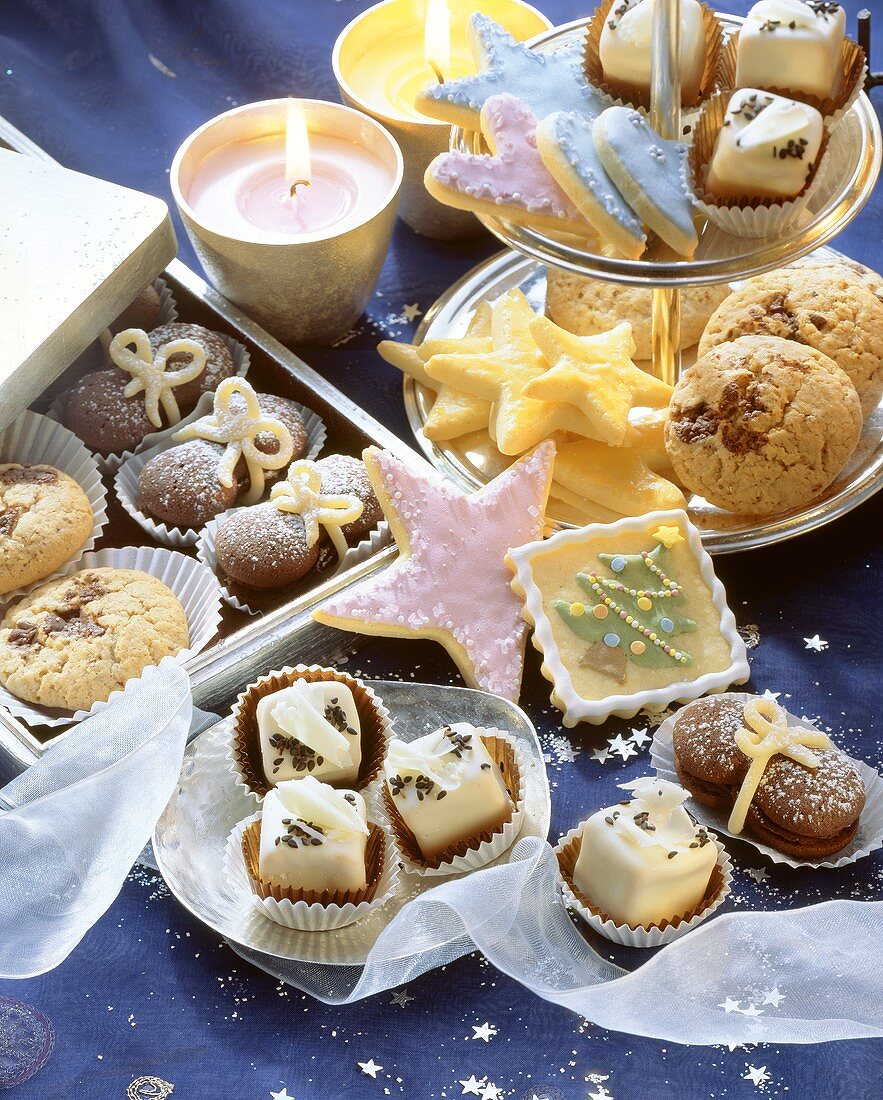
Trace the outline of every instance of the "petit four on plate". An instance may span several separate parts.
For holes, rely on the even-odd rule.
[[[463,722],[452,724],[411,741],[391,739],[384,764],[383,802],[407,869],[418,873],[432,871],[443,873],[476,868],[499,856],[513,841],[520,823],[521,777],[516,751],[511,741],[499,731],[480,729]]]

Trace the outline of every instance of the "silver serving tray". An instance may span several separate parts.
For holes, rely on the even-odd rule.
[[[322,583],[254,620],[232,609],[225,609],[218,639],[184,665],[190,675],[195,705],[207,710],[222,710],[234,697],[243,684],[271,668],[298,662],[332,664],[354,651],[365,639],[314,622],[310,613],[320,602],[360,581],[364,576],[393,562],[397,552],[395,545],[379,549],[374,555],[326,579]],[[251,355],[250,377],[294,398],[321,415],[328,431],[326,454],[335,450],[356,455],[372,443],[392,451],[410,463],[421,461],[417,453],[202,280],[194,271],[175,259],[162,274],[177,300],[180,317],[232,335],[247,347]],[[66,732],[31,730],[0,707],[0,783],[29,766]],[[148,543],[144,534],[119,508],[99,546]],[[0,144],[26,155],[52,159],[0,117]]]
[[[857,449],[842,472],[817,500],[804,508],[773,517],[753,517],[724,512],[694,494],[689,501],[690,518],[700,530],[705,549],[712,554],[724,554],[763,547],[814,530],[851,511],[883,487],[883,400],[866,420]],[[536,311],[544,312],[546,292],[546,269],[535,261],[509,249],[482,262],[454,284],[427,310],[413,339],[418,343],[429,338],[462,336],[474,311],[481,301],[492,301],[514,287],[523,291]],[[434,467],[466,490],[478,489],[500,471],[499,456],[487,451],[485,432],[442,443],[427,439],[422,429],[435,397],[428,389],[407,376],[403,380],[404,405],[416,441]],[[827,247],[817,250],[818,258],[837,259],[844,257],[835,250]],[[571,527],[570,523],[555,520],[553,504],[549,515],[562,528]]]
[[[258,811],[258,800],[236,783],[227,756],[231,725],[224,720],[205,731],[188,746],[177,787],[155,829],[153,844],[156,862],[170,890],[185,908],[223,937],[249,949],[289,960],[342,965],[362,965],[380,933],[407,901],[446,879],[401,874],[397,893],[388,903],[354,924],[334,931],[306,932],[280,927],[254,908],[249,890],[230,881],[223,868],[226,841],[234,825]],[[541,747],[531,721],[517,705],[487,693],[467,688],[377,680],[367,681],[392,714],[395,735],[409,741],[453,721],[467,721],[477,726],[500,728],[511,735],[529,763],[524,780],[525,819],[519,836],[547,836],[550,825],[550,794]],[[494,863],[507,862],[507,852]]]

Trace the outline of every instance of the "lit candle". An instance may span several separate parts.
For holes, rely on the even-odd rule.
[[[520,0],[385,0],[356,17],[341,33],[335,45],[332,62],[342,99],[382,122],[399,141],[406,165],[400,207],[401,216],[412,228],[429,236],[452,239],[477,234],[481,226],[471,214],[440,205],[426,192],[422,178],[429,162],[448,147],[450,127],[426,116],[416,107],[416,97],[428,84],[457,79],[477,71],[467,37],[467,24],[476,9],[503,25],[517,39],[522,41],[549,29],[550,22],[534,8]]]
[[[295,100],[287,101],[285,132],[225,143],[210,151],[195,171],[188,192],[189,202],[197,216],[210,228],[247,239],[271,241],[283,237],[345,231],[381,205],[391,189],[389,171],[381,157],[368,148],[332,133],[309,134],[303,109]]]
[[[402,156],[393,138],[373,120],[349,108],[330,103],[289,99],[253,104],[225,113],[200,128],[183,143],[172,164],[171,185],[178,207],[199,258],[216,287],[268,329],[289,343],[329,342],[352,328],[373,291],[390,240],[402,172]]]

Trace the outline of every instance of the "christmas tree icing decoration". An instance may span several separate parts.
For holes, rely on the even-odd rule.
[[[696,623],[681,613],[687,594],[669,572],[670,551],[660,540],[652,549],[633,554],[600,553],[598,557],[610,574],[597,570],[578,573],[577,580],[587,597],[587,602],[559,600],[554,605],[559,614],[575,633],[590,644],[580,661],[621,683],[625,682],[628,661],[651,669],[693,664],[693,657],[679,642],[679,635],[696,631]]]
[[[563,713],[563,725],[572,727],[582,720],[600,724],[610,716],[631,717],[643,707],[664,708],[747,680],[749,672],[745,647],[699,533],[682,510],[669,510],[565,531],[509,551],[506,561],[514,575],[512,588],[524,601],[524,618],[534,627],[533,642],[542,655],[542,673],[552,682],[552,701]]]

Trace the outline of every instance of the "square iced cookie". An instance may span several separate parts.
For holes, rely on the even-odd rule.
[[[566,727],[585,721],[599,724],[611,715],[630,717],[647,704],[662,707],[744,682],[749,675],[746,651],[724,593],[697,531],[682,510],[652,512],[640,517],[564,531],[549,539],[510,550],[507,561],[514,574],[512,588],[525,599],[524,618],[534,627],[533,642],[543,655],[543,673],[553,683],[552,701],[563,713]]]
[[[267,794],[264,800],[261,819],[259,867],[262,880],[286,889],[317,893],[358,891],[366,886],[366,848],[369,832],[365,802],[360,794],[350,791],[339,791],[311,777],[281,783]]]
[[[455,723],[409,742],[391,739],[384,767],[388,794],[397,813],[416,841],[424,857],[430,860],[462,841],[477,837],[486,832],[493,833],[512,817],[514,806],[497,763],[493,760],[481,738],[469,723]]]
[[[255,710],[264,775],[273,784],[308,776],[340,786],[354,784],[358,776],[362,756],[359,717],[352,691],[346,684],[335,680],[309,682],[300,678],[288,687],[262,697]]]

